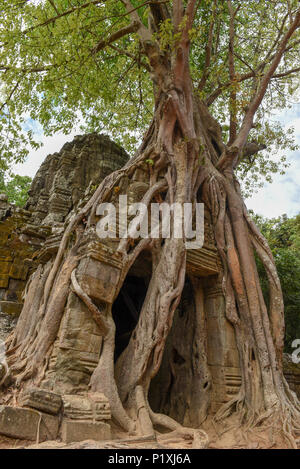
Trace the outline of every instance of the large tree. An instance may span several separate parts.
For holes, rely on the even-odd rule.
[[[94,223],[96,206],[108,198],[124,175],[129,175],[143,162],[148,162],[150,187],[143,200],[149,205],[155,195],[170,203],[195,202],[200,194],[211,214],[217,246],[223,267],[223,288],[226,305],[226,317],[234,327],[240,362],[242,384],[239,393],[219,411],[216,419],[220,421],[235,411],[248,428],[264,423],[280,429],[293,446],[295,434],[300,431],[300,405],[283,377],[281,362],[284,333],[283,302],[280,284],[271,250],[246,210],[237,176],[261,168],[266,175],[280,167],[263,151],[268,144],[293,145],[278,124],[272,124],[271,110],[285,107],[298,86],[299,59],[298,54],[300,15],[297,0],[249,1],[183,0],[163,1],[119,0],[42,0],[38,1],[8,0],[3,2],[0,29],[0,65],[3,97],[1,126],[8,136],[2,147],[5,151],[25,129],[20,124],[20,118],[38,120],[46,132],[67,131],[81,118],[86,128],[100,131],[103,127],[130,149],[140,131],[145,131],[138,150],[125,167],[107,177],[84,207],[67,225],[56,258],[39,282],[44,294],[35,316],[25,302],[20,324],[8,342],[9,364],[17,385],[26,380],[39,381],[58,330],[67,295],[71,287],[92,312],[104,333],[104,344],[98,365],[91,378],[91,389],[105,392],[110,399],[114,418],[127,429],[133,430],[138,422],[151,433],[152,424],[160,424],[175,429],[180,426],[167,416],[155,414],[148,404],[148,392],[151,380],[159,370],[166,341],[185,281],[186,255],[184,240],[172,236],[164,241],[141,239],[133,245],[129,239],[121,240],[118,250],[122,255],[123,279],[138,255],[145,249],[152,251],[153,273],[135,331],[115,367],[113,361],[115,325],[109,310],[102,314],[76,281],[78,250],[83,229],[82,218],[89,219],[83,230],[91,229]],[[254,250],[259,257],[268,275],[270,296],[269,309],[265,304],[255,263]],[[29,327],[35,333],[24,338],[22,327],[33,318],[39,323]],[[76,231],[77,241],[69,235]]]

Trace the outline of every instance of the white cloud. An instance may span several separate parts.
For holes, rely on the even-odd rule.
[[[58,133],[51,137],[42,136],[41,140],[44,146],[35,151],[31,150],[27,159],[23,164],[17,164],[13,166],[13,172],[22,175],[26,175],[31,177],[35,177],[34,176],[44,160],[48,154],[52,154],[61,150],[62,146],[67,142],[72,141],[75,135],[78,135],[78,132],[73,132],[70,134],[66,135],[62,133]]]
[[[293,216],[300,213],[300,150],[286,154],[290,166],[286,171],[286,175],[274,175],[272,183],[266,183],[263,188],[246,201],[247,207],[254,210],[254,212],[269,218],[276,217],[285,213],[289,216]],[[291,109],[283,113],[279,118],[287,127],[294,126],[295,132],[297,143],[300,144],[300,104],[297,104]]]

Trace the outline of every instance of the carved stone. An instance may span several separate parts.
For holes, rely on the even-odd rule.
[[[107,398],[104,394],[100,393],[90,393],[86,396],[76,395],[63,395],[63,402],[64,408],[63,412],[65,417],[72,420],[80,420],[96,422],[105,420],[109,420],[111,417],[110,406],[109,402]]]
[[[63,442],[68,444],[69,443],[82,441],[87,440],[102,441],[111,439],[111,430],[110,426],[106,423],[102,422],[78,421],[66,419],[63,419],[61,431],[61,437]]]
[[[15,320],[20,313],[23,305],[23,294],[27,280],[36,269],[39,263],[45,263],[57,251],[64,228],[64,222],[71,211],[75,206],[87,200],[95,188],[108,174],[124,165],[128,159],[126,152],[106,136],[94,134],[75,137],[73,141],[65,144],[60,152],[47,156],[33,180],[29,193],[29,198],[24,209],[20,209],[9,203],[5,194],[0,194],[0,340],[5,338],[15,325]]]
[[[21,406],[28,407],[42,411],[50,414],[57,415],[61,409],[62,403],[62,399],[60,395],[42,389],[36,388],[31,388],[23,391],[19,398],[19,403]]]
[[[292,362],[292,357],[285,353],[283,359],[284,373],[287,381],[292,391],[294,391],[297,395],[300,400],[300,363],[297,364]]]
[[[40,412],[36,410],[18,407],[0,406],[0,434],[2,434],[12,438],[30,440],[41,442],[47,440],[55,440],[58,435],[59,421],[58,417]]]

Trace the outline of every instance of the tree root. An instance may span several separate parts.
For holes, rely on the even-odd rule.
[[[208,447],[209,441],[208,436],[204,430],[185,427],[181,425],[169,416],[162,414],[154,412],[150,410],[150,415],[153,425],[164,427],[170,430],[170,432],[166,434],[157,433],[158,441],[165,444],[184,439],[184,440],[192,440],[192,448],[197,449],[204,449]]]
[[[103,314],[102,314],[96,306],[91,300],[89,296],[83,291],[78,282],[76,278],[75,272],[74,268],[71,275],[71,279],[73,290],[77,295],[85,304],[88,308],[91,313],[93,318],[104,336],[107,334],[108,330],[108,325]]]
[[[143,387],[139,385],[139,386],[136,387],[136,398],[137,412],[137,416],[140,426],[140,428],[144,436],[148,436],[153,437],[154,435],[154,430],[152,422],[149,414],[148,407],[144,394],[144,392]]]
[[[243,397],[243,393],[240,393],[229,402],[223,405],[218,411],[214,417],[213,422],[216,424],[222,424],[222,428],[225,421],[234,415],[237,419],[237,423],[222,430],[221,432],[217,431],[219,437],[223,434],[233,430],[239,430],[243,431],[244,437],[247,444],[248,440],[247,434],[262,433],[272,429],[271,435],[266,443],[269,448],[274,444],[274,433],[278,436],[279,443],[283,438],[289,448],[297,449],[297,436],[300,435],[300,414],[296,406],[298,406],[297,402],[292,403],[285,398],[281,399],[277,404],[267,410],[258,409],[255,411],[247,406]]]
[[[1,371],[0,378],[0,389],[3,384],[4,384],[10,373],[9,370],[6,360],[3,360],[0,364],[0,373]]]

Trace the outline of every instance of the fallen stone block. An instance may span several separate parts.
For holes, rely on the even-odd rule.
[[[23,391],[20,397],[18,402],[23,406],[33,408],[50,414],[57,415],[61,408],[62,404],[62,400],[61,396],[53,392],[38,388],[30,388]]]
[[[61,436],[62,440],[66,443],[77,442],[87,440],[91,440],[100,441],[107,440],[111,439],[111,429],[109,424],[102,422],[79,421],[77,420],[63,419],[61,430]]]
[[[54,440],[57,438],[59,425],[59,418],[51,415],[42,413],[32,409],[27,409],[19,407],[0,406],[0,434],[13,438],[37,441]]]

